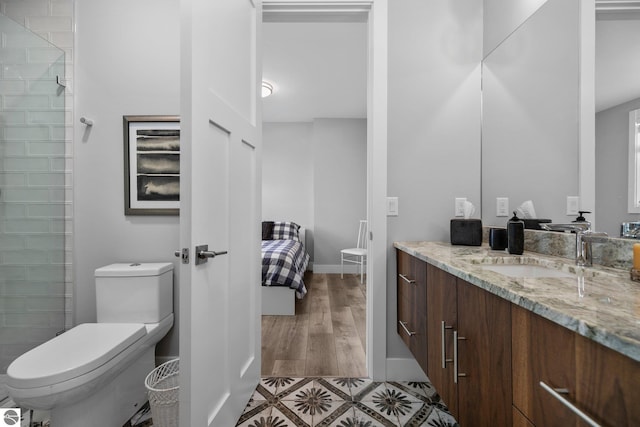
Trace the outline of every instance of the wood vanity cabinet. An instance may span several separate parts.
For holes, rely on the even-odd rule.
[[[606,426],[640,426],[640,363],[582,336],[576,334],[576,382],[577,406],[597,420]]]
[[[486,426],[545,427],[580,427],[597,424],[610,427],[640,426],[640,363],[463,280],[441,269],[398,250],[398,324],[397,331],[409,348],[454,416],[462,427]],[[572,405],[595,423],[589,424],[568,407]]]
[[[444,402],[461,426],[512,426],[511,381],[511,303],[431,265],[427,265],[427,297],[428,375]]]
[[[577,417],[549,393],[540,386],[540,380],[554,388],[567,388],[575,399],[575,333],[514,304],[512,308],[512,346],[513,368],[513,405],[536,426],[563,427],[576,425]]]
[[[581,426],[589,425],[541,386],[541,381],[554,389],[564,389],[560,396],[573,405],[596,423],[605,426],[640,426],[640,363],[520,307],[514,306],[512,310],[513,360],[513,396],[514,412],[519,411],[532,425],[540,427]]]
[[[397,332],[410,350],[423,370],[427,373],[427,338],[426,311],[427,305],[426,298],[426,263],[402,251],[397,250],[397,269],[398,273],[397,284]]]

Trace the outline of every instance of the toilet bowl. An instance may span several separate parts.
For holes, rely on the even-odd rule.
[[[7,389],[14,402],[24,408],[51,410],[51,427],[78,427],[82,426],[121,427],[140,407],[146,400],[144,378],[155,366],[155,346],[173,325],[172,301],[172,263],[152,264],[117,264],[96,270],[96,297],[98,309],[98,322],[81,324],[27,352],[11,363],[7,370]]]

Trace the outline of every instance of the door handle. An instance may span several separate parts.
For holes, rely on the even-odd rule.
[[[542,381],[540,381],[539,384],[540,386],[558,400],[564,405],[581,418],[588,424],[593,427],[601,427],[601,425],[589,417],[586,413],[582,411],[565,397],[561,394],[568,394],[568,389],[556,389],[551,387]]]
[[[402,274],[399,274],[399,277],[403,279],[405,281],[410,284],[415,284],[415,280],[411,279],[410,279],[406,276]]]
[[[446,326],[445,320],[441,321],[441,356],[442,368],[446,370],[446,363],[451,361],[452,363],[453,359],[447,359],[446,356],[446,341],[445,337],[446,329],[453,329],[453,326]]]
[[[196,255],[196,260],[194,264],[199,265],[207,262],[209,258],[215,258],[216,256],[223,255],[229,253],[226,251],[209,251],[208,245],[200,245],[195,247]]]
[[[415,333],[417,332],[411,331],[407,328],[407,326],[406,322],[400,321],[399,322],[400,326],[403,328],[407,335],[411,337],[417,334]]]
[[[458,335],[458,331],[454,330],[453,335],[453,343],[454,349],[453,362],[454,374],[453,372],[454,378],[454,383],[457,384],[459,377],[465,377],[468,375],[465,373],[459,373],[459,369],[458,365],[459,361],[458,356],[459,355],[458,350],[458,340],[466,340],[466,338]]]

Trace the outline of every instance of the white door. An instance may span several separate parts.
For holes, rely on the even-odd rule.
[[[191,260],[180,268],[180,319],[180,426],[198,427],[211,426],[229,427],[235,425],[260,377],[260,168],[260,138],[258,84],[261,75],[258,57],[258,35],[261,19],[260,0],[181,0],[181,162],[180,247],[189,249]],[[199,264],[196,246],[207,244],[209,252],[226,252]]]

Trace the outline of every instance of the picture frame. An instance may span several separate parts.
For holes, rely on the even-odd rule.
[[[178,116],[135,115],[123,116],[124,162],[124,215],[179,215],[180,153],[180,120]]]

